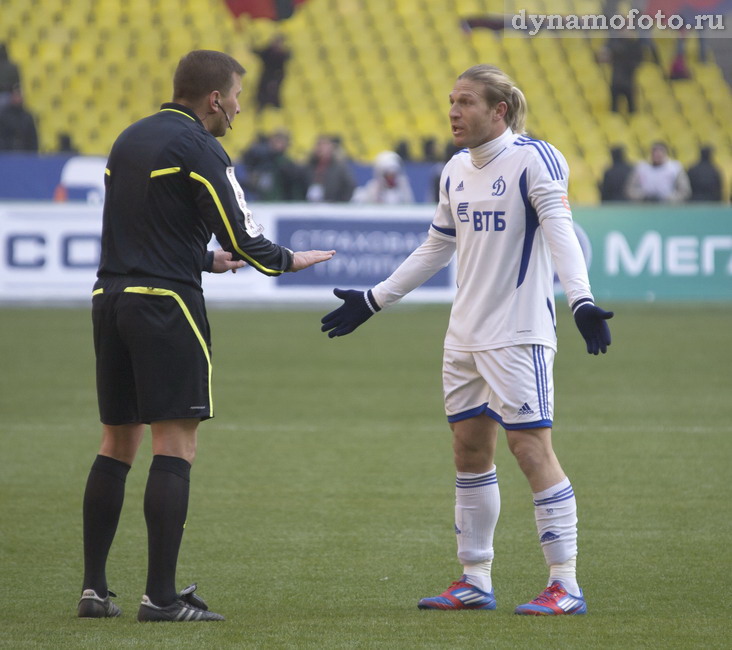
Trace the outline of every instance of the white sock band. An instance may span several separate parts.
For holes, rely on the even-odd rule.
[[[577,596],[581,593],[576,578],[576,555],[563,563],[550,566],[548,586],[556,580],[560,581],[570,594]]]

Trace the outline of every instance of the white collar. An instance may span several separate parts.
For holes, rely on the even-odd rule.
[[[505,131],[498,137],[474,148],[470,148],[469,152],[472,163],[479,168],[483,167],[500,153],[514,138],[514,134],[510,127],[507,127]]]

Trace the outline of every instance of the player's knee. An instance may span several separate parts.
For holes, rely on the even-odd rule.
[[[510,447],[510,449],[521,469],[525,472],[529,472],[538,466],[541,462],[542,454],[538,453],[538,450],[530,444],[516,443]]]
[[[129,425],[104,425],[103,430],[102,439],[99,450],[100,455],[106,456],[127,464],[132,466],[144,432],[144,425],[131,424]]]
[[[192,465],[196,455],[197,443],[197,420],[173,420],[153,423],[152,427],[153,445],[153,454],[182,458]]]
[[[510,450],[516,459],[519,465],[524,472],[531,472],[539,468],[543,467],[554,458],[553,451],[550,444],[530,434],[512,435],[509,441]]]
[[[461,439],[455,439],[453,443],[454,459],[456,469],[463,472],[482,473],[488,471],[493,464],[493,455],[491,447],[477,445],[465,444]]]

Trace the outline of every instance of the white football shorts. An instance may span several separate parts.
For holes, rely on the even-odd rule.
[[[552,427],[554,390],[553,381],[553,364],[555,353],[551,348],[540,345],[518,345],[483,351],[460,351],[445,349],[443,360],[443,388],[446,414],[449,422],[455,422],[477,416],[484,413],[497,421],[507,430],[546,427]]]

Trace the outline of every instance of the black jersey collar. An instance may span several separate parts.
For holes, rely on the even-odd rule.
[[[160,110],[181,113],[203,126],[203,124],[196,114],[188,107],[181,104],[176,103],[172,102],[162,103]]]

